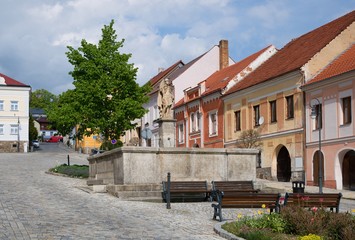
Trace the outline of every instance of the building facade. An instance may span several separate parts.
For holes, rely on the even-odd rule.
[[[355,190],[355,126],[354,122],[355,70],[355,44],[340,55],[320,73],[303,86],[306,101],[305,105],[306,109],[305,113],[306,131],[306,180],[308,185],[318,185],[321,180],[324,187],[339,189]],[[310,116],[313,108],[313,118]]]
[[[29,100],[31,87],[15,80],[5,75],[0,73],[0,152],[27,152],[29,145]]]
[[[304,128],[306,123],[304,119],[304,97],[301,86],[312,78],[342,52],[354,42],[354,32],[353,23],[355,19],[355,12],[352,12],[295,39],[288,43],[260,67],[254,71],[242,81],[238,82],[224,97],[225,141],[225,147],[237,147],[240,143],[240,138],[243,131],[253,129],[260,135],[259,140],[262,144],[259,162],[258,177],[283,181],[304,180],[308,174],[306,166],[309,160],[305,158],[304,148],[305,144]]]

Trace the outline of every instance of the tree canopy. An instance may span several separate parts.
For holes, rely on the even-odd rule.
[[[39,108],[45,110],[47,110],[51,104],[56,102],[58,99],[58,97],[50,92],[44,89],[39,89],[32,92],[31,91],[30,108]]]
[[[148,93],[151,87],[147,85],[140,87],[136,81],[137,68],[129,62],[131,54],[120,53],[119,49],[123,47],[124,39],[117,41],[117,36],[113,28],[114,22],[113,19],[110,24],[103,27],[102,32],[102,36],[97,45],[89,43],[85,40],[81,40],[81,46],[76,49],[70,46],[66,54],[70,63],[73,65],[74,69],[69,73],[74,79],[73,84],[75,88],[60,95],[57,106],[50,111],[49,120],[55,122],[56,127],[63,134],[68,132],[70,126],[78,125],[77,133],[79,138],[84,135],[89,136],[93,134],[101,134],[105,139],[116,140],[127,130],[134,128],[132,120],[142,117],[146,111],[142,105],[148,101]]]

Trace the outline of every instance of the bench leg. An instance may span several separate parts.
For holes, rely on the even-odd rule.
[[[213,204],[212,206],[214,209],[214,213],[213,220],[217,220],[216,219],[218,215],[219,219],[220,222],[223,221],[222,214],[222,210],[221,205],[217,204]]]

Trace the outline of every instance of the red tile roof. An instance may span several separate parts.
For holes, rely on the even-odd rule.
[[[179,66],[179,64],[185,65],[184,64],[180,59],[179,61],[175,63],[165,70],[164,70],[160,72],[155,76],[149,80],[149,81],[152,86],[157,83],[160,79],[164,78],[172,71]]]
[[[22,83],[1,73],[0,74],[0,78],[4,78],[5,80],[5,84],[2,83],[2,81],[0,81],[0,86],[5,86],[3,85],[10,86],[14,86],[25,87],[29,87],[29,86]]]
[[[285,74],[301,68],[305,64],[317,53],[352,23],[355,21],[355,11],[353,11],[333,21],[318,28],[291,41],[258,68],[250,74],[242,81],[238,83],[227,92],[227,94],[242,90],[255,85]]]
[[[202,81],[202,82],[206,81],[205,82],[206,91],[201,96],[205,96],[221,90],[226,87],[227,84],[242,71],[246,68],[263,53],[268,49],[271,45],[255,53],[236,63],[221,70],[217,71],[207,78],[206,80]],[[184,98],[182,98],[175,104],[175,108],[179,107],[185,103]],[[195,98],[190,101],[196,100],[196,98]]]
[[[217,71],[205,80],[206,82],[206,91],[201,95],[207,95],[219,90],[221,90],[227,86],[227,84],[243,70],[255,60],[271,46],[269,46],[257,52],[238,62],[219,71]]]
[[[311,80],[304,85],[307,85],[327,79],[336,76],[350,71],[355,70],[355,44],[353,44],[353,45],[336,59],[332,62],[315,77]]]

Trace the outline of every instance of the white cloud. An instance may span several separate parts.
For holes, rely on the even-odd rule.
[[[56,5],[51,5],[43,4],[37,7],[30,8],[28,11],[33,17],[42,19],[42,21],[51,20],[55,19],[56,18],[61,14],[63,10],[63,6],[58,3],[54,4]]]
[[[0,27],[1,31],[0,46],[0,71],[18,80],[30,85],[35,89],[44,88],[57,94],[72,87],[72,78],[67,73],[74,67],[69,64],[65,54],[68,45],[77,48],[83,39],[96,44],[101,37],[101,30],[104,25],[108,25],[112,19],[116,20],[114,27],[117,31],[118,40],[125,39],[122,53],[132,53],[131,61],[138,69],[138,80],[142,85],[157,73],[159,67],[167,68],[178,60],[189,61],[207,51],[221,39],[229,39],[230,53],[235,60],[239,60],[269,44],[273,43],[278,47],[295,37],[327,22],[353,9],[351,2],[342,5],[333,3],[333,0],[301,0],[297,1],[283,0],[238,1],[230,0],[69,0],[2,0],[1,4]]]

